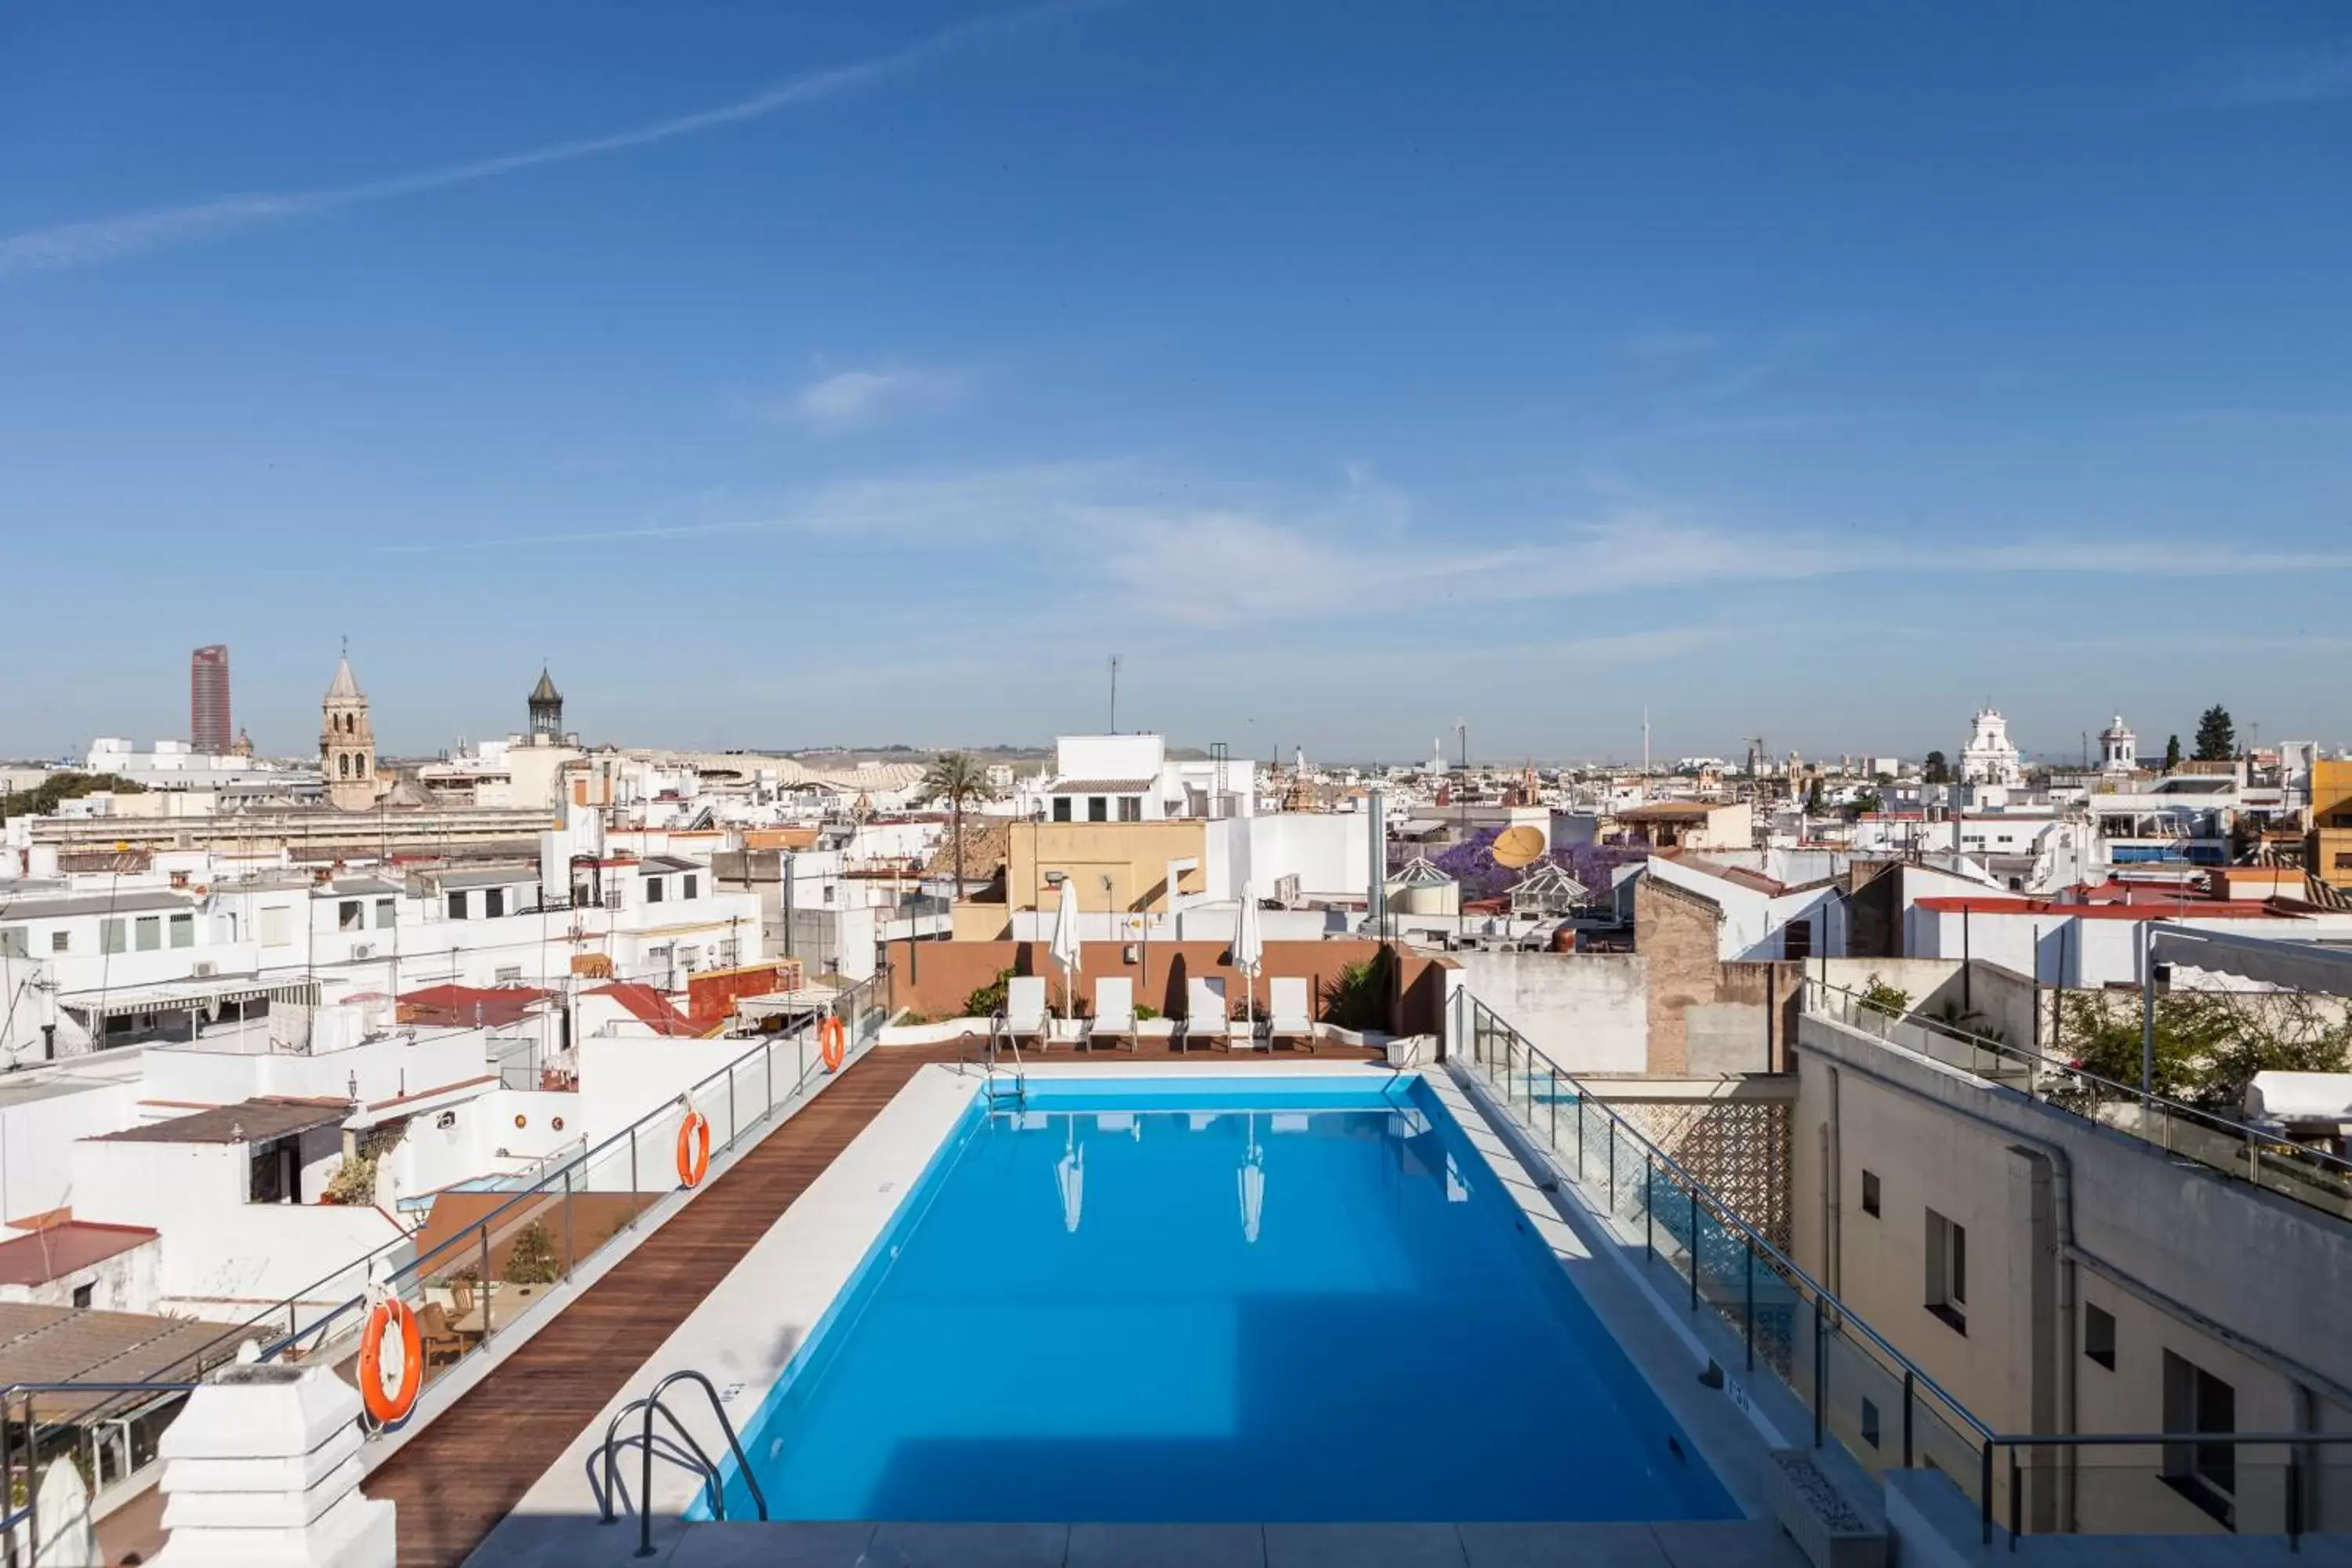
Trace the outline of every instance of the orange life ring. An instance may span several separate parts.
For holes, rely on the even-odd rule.
[[[405,1419],[414,1408],[422,1386],[424,1364],[419,1325],[414,1312],[398,1297],[388,1297],[373,1306],[363,1326],[357,1366],[360,1392],[366,1413],[380,1426],[392,1426]],[[395,1383],[387,1387],[382,1354],[387,1331],[394,1331],[401,1361]]]
[[[845,1031],[838,1016],[828,1016],[820,1026],[819,1033],[822,1060],[828,1072],[838,1070],[845,1057]]]
[[[689,1110],[681,1122],[677,1141],[676,1162],[680,1182],[688,1189],[698,1185],[707,1173],[709,1163],[710,1130],[708,1119],[698,1112]]]

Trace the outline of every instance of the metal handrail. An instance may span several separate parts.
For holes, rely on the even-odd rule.
[[[2352,1180],[2352,1160],[2286,1141],[2278,1134],[2186,1102],[2104,1077],[2070,1059],[2052,1056],[2034,1047],[2020,1047],[1977,1034],[1959,1026],[1911,1007],[1896,1014],[1868,1000],[1866,994],[1815,977],[1807,979],[1808,987],[1849,999],[1859,1009],[1896,1023],[1913,1024],[1968,1046],[2017,1061],[2021,1065],[2101,1086],[2117,1097],[2162,1110],[2168,1116],[2205,1124],[2246,1142],[2271,1144],[2282,1150],[2281,1158],[2302,1161]],[[2130,1128],[2102,1122],[2118,1131],[2132,1132]]]
[[[717,1468],[661,1398],[664,1392],[680,1381],[692,1381],[705,1391],[761,1521],[769,1521],[768,1505],[714,1385],[706,1375],[693,1369],[678,1369],[660,1378],[646,1395],[622,1407],[612,1418],[601,1450],[605,1486],[600,1497],[600,1523],[613,1523],[617,1518],[611,1502],[619,1492],[615,1457],[618,1447],[617,1429],[621,1421],[632,1412],[643,1412],[643,1432],[636,1441],[644,1452],[638,1510],[641,1524],[638,1558],[652,1556],[652,1473],[656,1447],[653,1421],[658,1411],[697,1458],[710,1491],[715,1517],[724,1519],[723,1486]]]
[[[2071,1451],[2092,1447],[2282,1447],[2293,1449],[2352,1444],[2352,1431],[2274,1432],[2118,1433],[2005,1435],[1986,1439],[1982,1447],[1980,1485],[1980,1542],[1991,1542],[1994,1516],[1991,1482],[1996,1447],[2007,1450],[2009,1457],[2008,1549],[2013,1552],[2023,1531],[2023,1496],[2018,1456],[2019,1448],[2047,1448]],[[2300,1457],[2290,1453],[2285,1497],[2285,1532],[2294,1550],[2305,1532]]]
[[[1733,1207],[1576,1078],[1474,995],[1467,1000],[1496,1027],[1509,1035],[1530,1059],[1541,1058],[1550,1079],[1571,1085],[1580,1102],[1591,1104],[1692,1194],[1705,1203],[1719,1221],[1737,1228],[1776,1270],[1833,1307],[1841,1325],[1856,1329],[1888,1356],[1916,1386],[1931,1393],[1982,1438],[1991,1438],[1995,1433],[1911,1360],[1843,1305],[1843,1301],[1747,1221]]]
[[[15,1382],[0,1387],[0,1552],[11,1564],[15,1562],[15,1532],[20,1525],[27,1531],[26,1562],[36,1564],[40,1557],[37,1511],[40,1472],[37,1424],[35,1418],[35,1395],[41,1393],[112,1394],[156,1395],[190,1393],[199,1386],[196,1383],[136,1383],[95,1381],[88,1382]],[[7,1431],[7,1407],[20,1393],[24,1397],[26,1501],[15,1509],[5,1508],[16,1453]]]
[[[425,1273],[428,1266],[478,1233],[486,1234],[507,1214],[568,1184],[570,1177],[608,1152],[631,1142],[639,1132],[673,1114],[677,1101],[667,1098],[661,1105],[541,1176],[533,1185],[520,1191],[446,1240],[389,1274],[386,1283],[394,1285]],[[698,1080],[682,1092],[687,1100],[720,1079],[730,1079],[740,1068],[772,1050],[777,1039],[793,1040],[814,1028],[816,1017],[805,1018],[781,1037],[768,1038]],[[364,1291],[337,1303],[313,1322],[263,1345],[262,1359],[271,1360],[366,1302]],[[343,1275],[391,1249],[387,1246],[328,1275],[321,1284]],[[876,987],[871,978],[837,994],[834,1005]],[[795,1083],[795,1093],[805,1087],[810,1076],[804,1067]],[[289,1298],[288,1306],[302,1298]]]
[[[1010,1029],[1007,1014],[1000,1009],[991,1018],[989,1039],[990,1058],[988,1070],[992,1077],[999,1066],[1000,1050],[1009,1050],[1013,1058],[1016,1103],[1025,1103],[1026,1093],[1024,1064],[1019,1049],[1017,1034]]]

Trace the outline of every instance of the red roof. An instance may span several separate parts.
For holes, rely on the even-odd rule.
[[[522,986],[483,988],[446,984],[402,994],[398,999],[399,1018],[403,1023],[461,1026],[500,1026],[514,1024],[530,1014],[537,1004],[552,995],[552,992]]]
[[[1968,913],[1971,915],[2029,915],[2044,918],[2114,919],[2132,921],[2164,918],[2168,914],[2201,919],[2297,918],[2265,902],[2247,900],[2218,900],[2193,894],[2178,898],[2108,903],[2063,903],[2050,900],[1968,897],[1939,897],[1918,900],[1918,907],[1940,913]]]
[[[610,996],[635,1017],[653,1027],[657,1034],[673,1037],[696,1037],[699,1033],[689,1021],[677,1011],[664,994],[643,983],[617,982],[593,988],[583,994]]]
[[[157,1238],[158,1231],[145,1227],[69,1220],[47,1226],[34,1234],[0,1241],[0,1286],[38,1286],[75,1272]]]

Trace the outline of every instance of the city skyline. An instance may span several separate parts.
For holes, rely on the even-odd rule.
[[[95,733],[179,734],[178,698],[152,673],[215,637],[238,647],[238,704],[265,752],[302,734],[346,632],[394,753],[520,728],[509,682],[553,658],[590,736],[707,748],[922,737],[969,744],[1095,728],[1107,656],[1128,660],[1121,718],[1182,737],[1410,758],[1459,714],[1493,754],[1636,752],[1644,705],[1658,751],[1953,748],[1971,706],[1993,693],[2029,751],[2062,754],[2116,709],[2159,733],[2219,700],[2273,736],[2352,736],[2338,682],[2352,414],[2329,370],[2352,346],[2337,272],[2352,218],[2325,201],[2352,126],[2352,33],[2327,5],[1994,7],[1961,19],[1834,5],[1799,18],[1704,13],[1720,49],[1693,53],[1687,16],[1136,4],[968,11],[916,4],[651,18],[621,6],[330,18],[285,8],[257,51],[194,16],[18,7],[0,132],[36,153],[0,170],[1,513],[30,579],[83,583],[102,542],[110,593],[144,605],[58,679],[0,691],[0,752],[78,750]]]

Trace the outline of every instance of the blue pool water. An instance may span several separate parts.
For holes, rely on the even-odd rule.
[[[968,1113],[806,1346],[746,1426],[744,1443],[776,1518],[1053,1521],[1613,1520],[1732,1517],[1735,1508],[1430,1092],[1418,1079],[1349,1088],[1298,1079],[1034,1084],[1025,1115]],[[740,1477],[730,1477],[729,1515],[751,1514]]]

